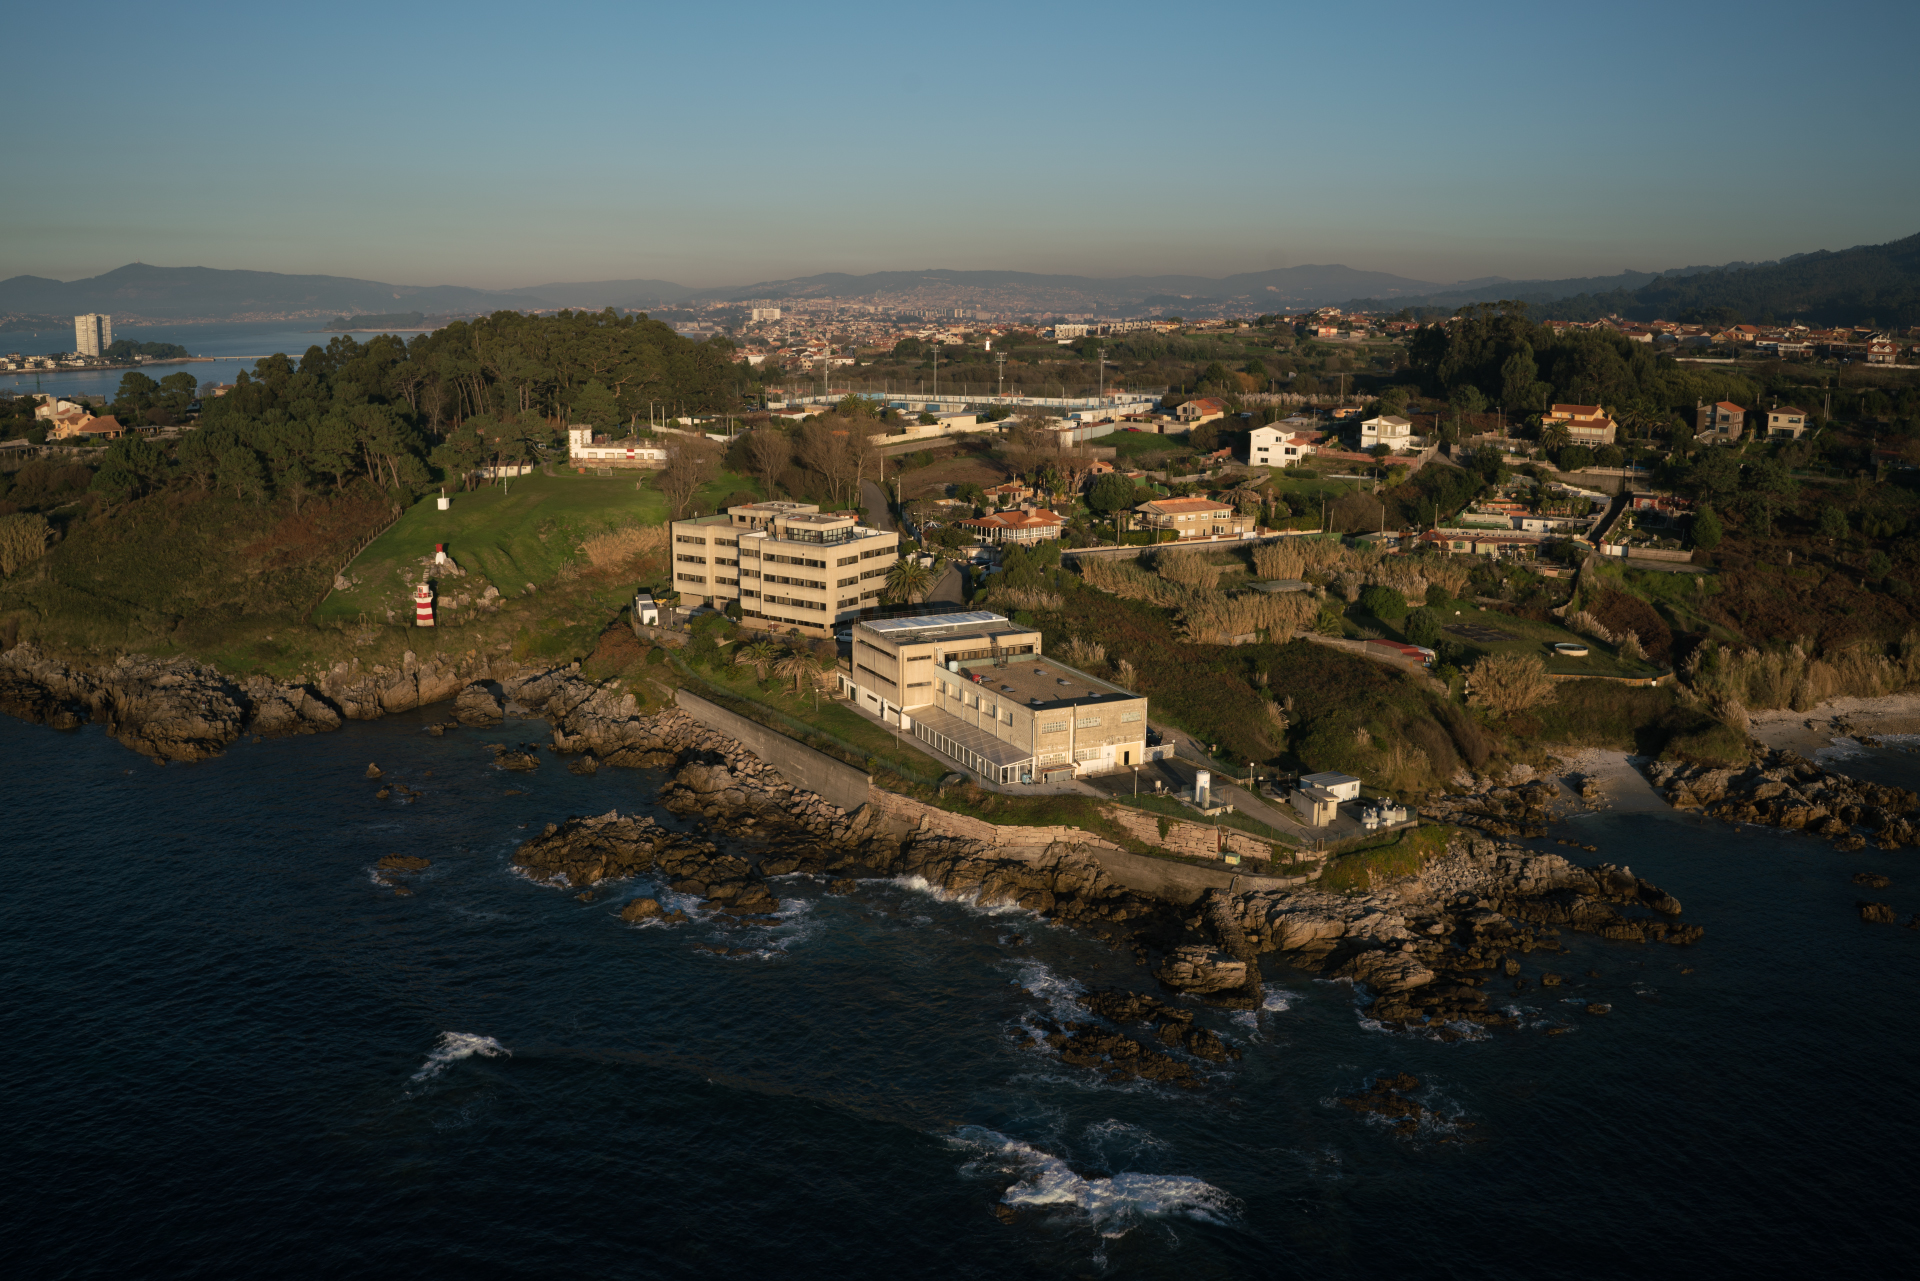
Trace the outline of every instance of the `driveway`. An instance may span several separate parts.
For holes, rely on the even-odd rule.
[[[884,492],[878,482],[867,480],[861,484],[861,499],[873,527],[886,532],[898,532],[898,527]]]

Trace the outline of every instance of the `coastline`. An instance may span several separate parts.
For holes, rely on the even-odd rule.
[[[1751,713],[1750,735],[1774,750],[1791,750],[1811,759],[1817,753],[1840,745],[1836,740],[1904,734],[1920,734],[1920,694],[1893,694],[1867,698],[1845,697],[1821,704],[1807,713],[1785,709],[1773,709]]]

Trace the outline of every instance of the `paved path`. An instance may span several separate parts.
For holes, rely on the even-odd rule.
[[[926,597],[924,603],[948,603],[956,605],[965,605],[964,585],[960,569],[957,563],[949,562],[944,566],[944,572]]]
[[[866,479],[861,486],[861,498],[873,527],[886,532],[898,532],[898,527],[884,492],[876,481]]]

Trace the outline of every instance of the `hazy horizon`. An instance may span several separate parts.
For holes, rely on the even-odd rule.
[[[1643,4],[1567,13],[1491,3],[1452,10],[1388,3],[1361,22],[1318,5],[975,7],[959,15],[844,4],[825,16],[751,4],[714,12],[597,5],[331,8],[324,14],[202,4],[157,27],[147,6],[25,11],[11,24],[22,49],[84,48],[84,74],[16,105],[9,139],[16,179],[0,207],[0,274],[86,279],[134,261],[498,290],[597,280],[660,279],[702,289],[840,271],[1001,270],[1096,277],[1227,274],[1330,263],[1441,284],[1487,276],[1545,279],[1671,269],[1884,242],[1914,233],[1920,174],[1893,142],[1920,102],[1902,55],[1920,35],[1920,9],[1858,0],[1818,10],[1757,3],[1738,18]]]

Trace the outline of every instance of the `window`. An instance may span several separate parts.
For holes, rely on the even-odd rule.
[[[680,554],[676,556],[676,561],[694,564],[703,565],[707,564],[707,559],[703,556],[696,556],[684,554]]]
[[[861,552],[861,559],[869,559],[881,556],[894,555],[897,547],[889,546]]]
[[[839,558],[836,562],[836,567],[844,567],[858,563],[859,555]]]
[[[678,543],[696,545],[705,547],[708,541],[703,537],[695,537],[683,535],[676,535],[675,541]]]
[[[1076,728],[1092,728],[1101,726],[1101,717],[1080,717],[1076,722]]]
[[[1043,734],[1057,733],[1066,731],[1068,727],[1068,723],[1063,720],[1044,723],[1040,728]]]
[[[1097,747],[1090,748],[1077,748],[1073,754],[1075,762],[1082,762],[1099,758],[1101,754],[1101,748]]]
[[[1122,714],[1119,721],[1123,724],[1140,722],[1143,718],[1143,713],[1139,711],[1130,711]]]
[[[738,548],[738,539],[716,538],[714,541],[715,545],[720,546]]]
[[[865,571],[858,577],[862,579],[871,579],[885,576],[888,570],[885,566]],[[843,585],[850,584],[859,580],[851,578],[844,580]]]
[[[928,687],[931,685],[931,681],[919,681],[917,682],[908,682],[907,689]]]
[[[838,580],[835,584],[837,588],[844,588],[857,585],[860,581],[858,576],[854,576]]]
[[[677,575],[677,580],[688,583],[704,585],[707,581],[705,577],[701,576],[696,576],[683,573]]]

